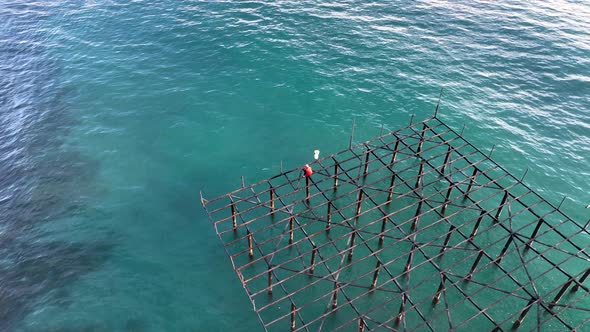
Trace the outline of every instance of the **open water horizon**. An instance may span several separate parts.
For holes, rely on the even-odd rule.
[[[579,222],[588,220],[590,156],[590,5],[582,1],[367,1],[119,1],[8,1],[0,3],[0,232],[0,331],[254,331],[262,329],[211,225],[199,203],[199,191],[212,198],[240,186],[240,175],[250,184],[277,173],[281,162],[286,170],[306,163],[318,148],[324,156],[346,148],[352,121],[356,120],[355,142],[363,142],[384,130],[394,130],[408,125],[411,114],[420,120],[432,115],[440,89],[444,88],[439,116],[456,130],[465,125],[464,136],[484,152],[494,147],[493,159],[517,176],[528,170],[525,183],[556,205],[567,195],[561,209]]]

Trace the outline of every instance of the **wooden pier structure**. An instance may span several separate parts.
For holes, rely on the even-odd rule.
[[[265,331],[541,331],[590,331],[590,284],[586,283],[590,270],[588,223],[582,224],[569,217],[526,185],[493,160],[442,121],[436,113],[432,117],[356,145],[350,144],[347,149],[310,163],[314,171],[312,177],[305,177],[300,167],[286,171],[254,184],[244,185],[218,198],[201,200]]]

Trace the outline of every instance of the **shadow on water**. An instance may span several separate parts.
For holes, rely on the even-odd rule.
[[[35,13],[39,8],[20,7],[0,13],[0,20],[5,22],[0,30],[0,305],[0,331],[12,330],[33,308],[42,297],[50,297],[51,301],[60,305],[68,305],[67,286],[85,274],[98,269],[108,259],[114,244],[100,240],[90,243],[76,243],[47,238],[39,226],[91,209],[88,197],[95,195],[93,182],[98,169],[98,162],[83,157],[78,152],[66,150],[64,139],[75,122],[69,114],[65,101],[73,91],[66,91],[58,85],[59,64],[47,56],[42,47],[49,37],[39,32],[39,26],[46,17],[46,13],[41,14]],[[76,331],[103,330],[99,327],[82,327]],[[132,323],[140,331],[141,323]]]

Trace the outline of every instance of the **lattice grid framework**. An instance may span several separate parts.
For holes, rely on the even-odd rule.
[[[210,200],[201,197],[201,201],[263,326],[266,331],[376,330],[409,331],[539,330],[566,331],[589,329],[590,307],[589,288],[583,284],[590,273],[587,226],[573,220],[539,195],[435,116],[312,162],[314,174],[305,178],[301,168],[289,170],[267,179]]]

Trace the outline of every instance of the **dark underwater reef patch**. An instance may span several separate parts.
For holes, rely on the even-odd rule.
[[[46,44],[51,37],[38,28],[48,17],[47,12],[22,4],[14,4],[0,15],[3,22],[0,32],[0,331],[12,330],[33,308],[42,297],[50,294],[52,303],[67,304],[67,286],[85,274],[98,269],[108,258],[114,246],[99,239],[91,243],[80,243],[51,239],[40,228],[41,224],[58,222],[63,218],[93,210],[90,198],[96,195],[94,183],[99,164],[94,160],[84,157],[73,148],[65,146],[65,140],[77,122],[67,101],[76,93],[75,89],[68,89],[60,80],[60,63],[46,52]]]
[[[94,243],[75,244],[62,242],[36,243],[18,239],[10,239],[3,235],[0,239],[0,255],[4,257],[0,272],[0,330],[4,331],[13,328],[31,310],[37,299],[51,292],[52,300],[58,303],[67,304],[67,286],[81,276],[98,269],[108,258],[113,246],[102,243]]]

